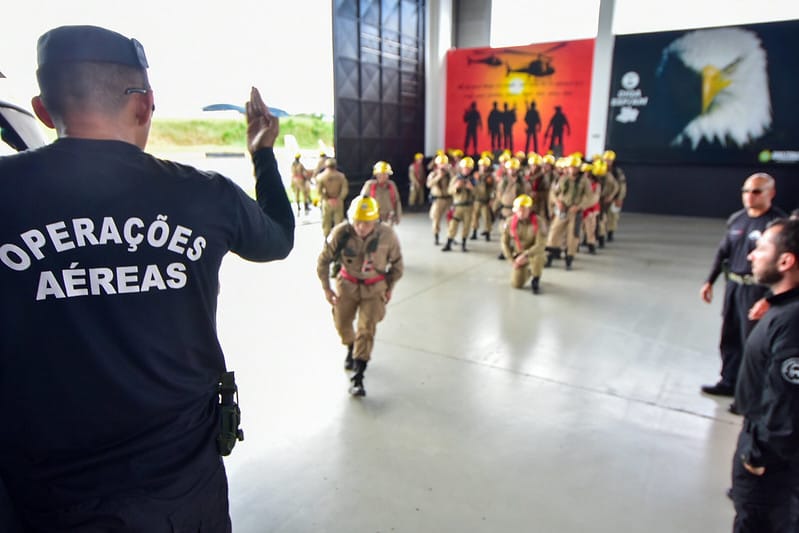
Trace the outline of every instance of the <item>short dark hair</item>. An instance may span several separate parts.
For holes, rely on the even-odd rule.
[[[772,221],[768,224],[767,228],[776,227],[780,227],[780,231],[775,234],[773,243],[774,242],[776,249],[779,254],[786,253],[792,253],[799,261],[799,220],[793,219],[780,218]]]
[[[145,69],[115,63],[103,62],[68,62],[59,64],[46,65],[36,70],[42,100],[49,113],[55,118],[63,118],[68,111],[92,110],[112,114],[118,111],[124,106],[127,88],[150,88]]]

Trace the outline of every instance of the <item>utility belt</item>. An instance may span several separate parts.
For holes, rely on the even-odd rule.
[[[487,205],[489,202],[489,200],[487,199],[477,199],[476,202],[483,205]]]
[[[220,416],[220,421],[219,434],[217,437],[217,447],[218,451],[221,456],[228,456],[232,451],[237,441],[244,441],[244,436],[243,431],[240,427],[241,413],[238,403],[238,395],[237,386],[235,382],[234,371],[226,372],[221,375],[217,384],[217,390],[220,400],[219,412]]]
[[[726,276],[727,280],[728,280],[741,285],[753,285],[757,284],[753,276],[749,274],[743,275],[738,274],[733,272],[728,272]]]
[[[355,284],[362,284],[368,286],[370,286],[385,280],[385,275],[381,274],[377,276],[363,279],[358,278],[348,273],[346,269],[342,268],[338,274],[345,280]]]
[[[431,195],[430,198],[434,200],[441,199],[450,199],[453,197],[450,195],[437,196]]]
[[[456,202],[452,205],[455,207],[464,206],[469,206],[473,205],[473,202],[472,201],[468,201],[466,202]]]

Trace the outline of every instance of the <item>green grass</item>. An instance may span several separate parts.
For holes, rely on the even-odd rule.
[[[218,149],[241,150],[246,149],[246,124],[243,116],[241,120],[227,119],[204,119],[200,120],[154,119],[148,143],[148,149],[161,151],[198,149],[199,150]],[[301,149],[316,149],[319,145],[317,141],[321,140],[328,146],[333,146],[333,122],[324,122],[320,116],[308,115],[295,115],[280,119],[280,134],[276,143],[277,147],[284,147],[284,135],[289,134],[294,135]]]

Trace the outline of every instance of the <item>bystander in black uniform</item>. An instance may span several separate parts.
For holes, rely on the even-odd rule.
[[[766,173],[757,173],[747,178],[741,190],[744,209],[733,214],[727,221],[727,230],[718,248],[710,274],[700,290],[700,297],[709,304],[712,300],[713,292],[712,286],[721,273],[725,272],[726,286],[722,314],[723,318],[720,345],[722,363],[720,380],[716,384],[702,386],[702,391],[708,394],[733,397],[745,341],[755,322],[748,317],[749,309],[766,294],[767,289],[756,283],[752,275],[748,254],[754,249],[756,242],[770,221],[786,216],[781,210],[771,205],[776,192],[773,178]]]
[[[733,461],[732,475],[733,487],[731,493],[735,506],[736,514],[733,531],[737,533],[777,533],[795,531],[799,488],[799,326],[799,221],[780,219],[770,224],[758,241],[757,246],[749,255],[755,280],[771,289],[771,294],[767,299],[770,307],[754,328],[746,341],[743,360],[735,392],[735,401],[744,419]]]
[[[144,152],[154,109],[144,50],[137,40],[94,26],[64,26],[45,33],[38,41],[38,77],[41,94],[33,99],[34,110],[43,122],[58,131],[58,140],[42,148],[0,159],[0,264],[0,318],[5,332],[0,337],[0,402],[6,414],[0,433],[0,471],[24,531],[129,531],[155,533],[171,531],[230,532],[226,476],[217,441],[220,431],[220,380],[227,367],[215,329],[221,259],[230,251],[252,261],[284,259],[293,247],[294,220],[272,149],[280,127],[254,88],[246,105],[248,146],[255,166],[257,202],[224,176],[156,158]]]

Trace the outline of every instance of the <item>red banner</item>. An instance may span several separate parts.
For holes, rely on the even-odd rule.
[[[450,50],[447,56],[447,102],[445,148],[461,148],[468,154],[477,154],[485,150],[498,151],[507,148],[514,152],[519,151],[545,153],[551,149],[556,155],[585,151],[588,123],[594,44],[594,39],[504,48],[478,48]]]

